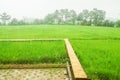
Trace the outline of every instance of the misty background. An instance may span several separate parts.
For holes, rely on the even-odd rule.
[[[120,4],[119,6],[120,1],[118,0],[80,0],[43,0],[45,1],[41,0],[0,0],[0,25],[38,25],[42,24],[63,25],[77,25],[92,26],[96,26],[113,27],[120,27]]]
[[[0,0],[0,13],[6,12],[7,13],[10,15],[14,18],[23,19],[24,17],[29,18],[38,18],[42,19],[49,13],[51,13],[55,11],[55,10],[64,9],[72,9],[76,11],[78,13],[82,11],[84,9],[93,10],[91,9],[95,8],[106,11],[106,18],[114,20],[119,19],[120,19],[120,0]]]

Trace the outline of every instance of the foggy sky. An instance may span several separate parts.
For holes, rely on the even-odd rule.
[[[120,0],[0,0],[0,13],[7,12],[9,14],[13,17],[19,18],[20,19],[24,17],[37,18],[42,18],[47,14],[53,12],[57,9],[73,9],[78,13],[84,9],[87,9],[92,10],[93,8],[97,8],[103,10],[105,10],[107,14],[106,13],[107,17],[111,18],[115,18],[120,19]]]

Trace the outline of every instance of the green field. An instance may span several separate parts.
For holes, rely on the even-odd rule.
[[[92,27],[88,26],[68,25],[27,25],[23,26],[0,26],[0,39],[25,38],[30,38],[34,39],[39,38],[66,38],[70,39],[70,41],[78,57],[88,76],[93,80],[120,80],[120,62],[119,64],[120,58],[120,28],[101,27],[97,27],[93,26]],[[36,42],[0,42],[0,61],[2,63],[8,63],[12,62],[16,63],[23,63],[23,60],[25,60],[25,63],[30,63],[28,62],[34,63],[38,63],[38,61],[42,63],[42,60],[47,63],[51,62],[56,63],[64,63],[66,60],[67,55],[66,54],[64,42],[58,41],[52,42],[46,41],[39,42],[34,41]],[[14,57],[14,55],[16,56],[20,55],[19,58],[20,61],[17,61],[17,59],[15,58]],[[38,58],[34,58],[37,56],[42,56],[41,58],[37,57]],[[13,60],[11,59],[16,59],[16,61],[18,62],[11,61]],[[3,55],[5,56],[1,56],[1,55]],[[9,57],[13,57],[13,58],[11,58]],[[10,55],[7,54],[9,53]],[[37,54],[35,55],[32,54]],[[28,56],[29,54],[29,58]]]
[[[21,64],[26,63],[28,64],[33,63],[66,63],[66,59],[67,55],[65,49],[64,42],[62,41],[29,41],[27,42],[0,42],[0,64],[5,64],[12,63],[19,64],[17,63]]]
[[[23,26],[0,26],[0,38],[62,38],[77,39],[120,39],[120,28],[116,28],[100,27],[92,27],[73,25],[39,25],[41,26],[37,25],[27,25]]]
[[[119,63],[120,59],[120,40],[71,40],[71,42],[75,51],[76,52],[79,59],[85,70],[89,76],[90,78],[91,76],[93,80],[120,80],[120,61]]]

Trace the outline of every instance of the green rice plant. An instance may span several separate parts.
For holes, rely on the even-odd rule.
[[[120,40],[71,40],[71,42],[80,61],[85,70],[89,77],[93,79],[94,80],[120,80],[120,61],[119,63],[120,59]]]
[[[65,63],[66,61],[67,55],[65,49],[64,42],[62,41],[29,41],[25,42],[0,42],[0,64],[16,63],[16,64],[20,63],[18,64],[28,63],[26,64],[35,63]]]

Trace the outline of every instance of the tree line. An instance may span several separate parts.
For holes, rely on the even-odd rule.
[[[95,9],[88,11],[90,10],[85,9],[79,13],[77,14],[74,10],[70,10],[66,9],[56,10],[55,12],[47,14],[44,18],[45,19],[34,19],[31,21],[29,21],[25,19],[19,20],[16,18],[11,18],[11,16],[6,13],[4,13],[0,14],[0,21],[1,19],[0,25],[7,25],[5,24],[10,25],[26,25],[31,24],[29,25],[34,24],[38,25],[41,24],[57,24],[62,25],[66,24],[71,25],[80,25],[95,26],[101,26],[116,27],[120,27],[120,20],[114,21],[113,21],[106,19],[106,12],[103,10],[98,10],[97,8],[93,8]]]

